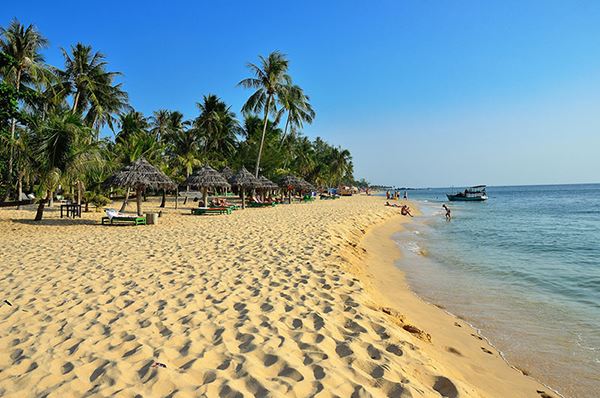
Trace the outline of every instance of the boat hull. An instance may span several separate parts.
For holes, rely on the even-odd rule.
[[[446,195],[449,201],[472,201],[479,202],[487,200],[488,198],[487,196],[469,197],[448,194]]]

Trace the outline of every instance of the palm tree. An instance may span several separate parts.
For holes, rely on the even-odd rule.
[[[203,97],[203,102],[196,104],[201,113],[194,121],[194,128],[203,151],[203,153],[207,160],[222,160],[231,156],[235,150],[237,142],[237,135],[241,133],[241,128],[235,115],[225,103],[215,95],[210,94]]]
[[[13,83],[18,95],[23,82],[35,80],[45,67],[44,63],[44,59],[40,52],[44,48],[48,47],[48,40],[41,35],[34,25],[24,26],[17,19],[13,19],[7,28],[0,28],[0,48],[2,52],[11,57],[12,61],[1,71],[4,79]],[[13,142],[15,142],[16,118],[12,118],[10,132],[11,140],[11,145],[9,158],[8,171],[9,180],[12,179],[13,169],[13,161],[14,155]]]
[[[164,109],[159,110],[152,113],[154,114],[150,117],[150,131],[158,141],[167,136],[171,133],[170,129],[171,125],[171,111]]]
[[[257,89],[247,100],[242,109],[244,113],[253,112],[257,113],[264,111],[263,131],[259,148],[256,164],[255,173],[255,177],[258,177],[269,112],[275,109],[274,99],[277,99],[284,94],[285,90],[291,83],[291,77],[287,74],[288,68],[288,61],[282,53],[275,51],[270,54],[267,58],[260,56],[260,67],[252,63],[248,63],[248,67],[256,77],[246,78],[237,84],[243,87]]]
[[[277,122],[287,111],[287,116],[282,139],[282,143],[285,138],[289,128],[302,128],[304,123],[311,124],[314,119],[316,114],[309,101],[309,97],[305,95],[301,87],[297,85],[288,86],[279,97],[278,100],[281,106],[277,116]]]
[[[125,114],[119,115],[119,120],[120,130],[117,132],[115,140],[117,143],[121,141],[127,141],[129,136],[143,133],[147,133],[147,130],[149,126],[148,120],[142,113],[132,110]],[[138,160],[135,159],[131,161]]]
[[[87,110],[86,120],[90,126],[100,127],[107,122],[112,129],[113,115],[127,108],[127,95],[121,88],[121,84],[113,84],[115,78],[121,74],[117,72],[110,72],[106,71],[107,63],[103,54],[99,52],[93,52],[92,47],[79,43],[71,47],[71,55],[64,48],[62,50],[65,61],[65,70],[56,70],[61,82],[63,96],[73,95],[72,112]]]
[[[351,174],[353,166],[352,165],[352,158],[350,153],[348,150],[340,148],[332,148],[330,156],[330,170],[332,181],[335,185],[341,183],[343,178],[350,174]]]
[[[41,220],[46,202],[52,199],[53,191],[61,179],[71,179],[82,171],[96,153],[95,146],[91,141],[91,129],[84,124],[79,115],[67,111],[57,114],[53,114],[46,120],[41,121],[41,125],[34,127],[33,146],[32,152],[36,163],[38,173],[43,185],[46,189],[46,198],[40,201],[35,219],[37,221]]]

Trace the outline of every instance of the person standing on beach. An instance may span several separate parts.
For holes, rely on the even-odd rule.
[[[403,197],[406,201],[408,198],[407,192],[405,189]]]
[[[445,205],[447,204],[443,204],[442,206],[445,210],[446,211],[445,216],[446,220],[449,221],[451,220],[451,210]]]

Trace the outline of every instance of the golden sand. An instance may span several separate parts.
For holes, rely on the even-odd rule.
[[[389,236],[406,218],[398,215],[398,209],[384,207],[382,198],[360,196],[329,201],[238,211],[226,216],[191,216],[186,209],[165,208],[157,226],[99,226],[102,213],[85,213],[82,220],[59,219],[56,209],[47,212],[45,221],[33,223],[33,211],[0,210],[0,301],[7,300],[0,308],[0,397],[72,397],[95,396],[150,397],[305,397],[310,396],[369,397],[542,397],[545,387],[507,365],[493,348],[479,338],[467,324],[418,299],[408,290],[400,272],[394,269],[392,261],[398,254]],[[144,206],[156,209],[156,201]]]

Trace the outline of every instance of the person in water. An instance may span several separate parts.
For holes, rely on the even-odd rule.
[[[446,211],[445,216],[446,220],[449,221],[451,220],[451,210],[445,205],[447,204],[443,204],[442,206],[445,210]]]
[[[412,217],[414,216],[410,213],[410,209],[407,205],[403,205],[401,208],[401,214],[404,216],[408,215],[408,216]]]

